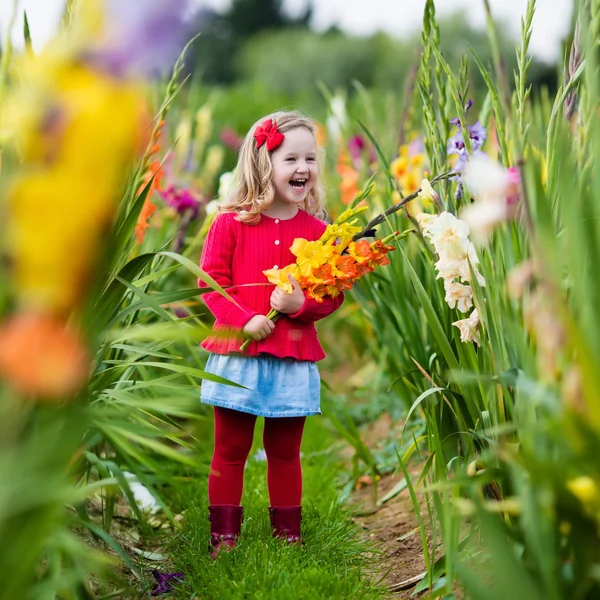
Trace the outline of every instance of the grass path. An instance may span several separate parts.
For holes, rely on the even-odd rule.
[[[247,467],[243,500],[246,515],[241,538],[236,550],[213,561],[208,556],[207,483],[204,477],[186,490],[187,501],[186,524],[169,551],[175,570],[185,573],[185,581],[171,597],[188,600],[194,598],[299,600],[304,599],[359,598],[366,600],[386,597],[385,589],[372,581],[368,574],[373,572],[373,558],[367,558],[370,548],[360,534],[358,526],[352,522],[348,510],[340,504],[336,476],[342,467],[339,457],[330,449],[337,439],[323,417],[309,417],[307,421],[302,447],[304,482],[304,505],[303,535],[306,547],[292,546],[272,539],[267,510],[266,463],[261,457],[262,418],[258,421],[254,444]]]

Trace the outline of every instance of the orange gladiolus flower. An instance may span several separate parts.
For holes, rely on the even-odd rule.
[[[158,207],[151,202],[151,197],[155,190],[160,191],[164,174],[160,161],[156,161],[150,164],[148,171],[144,177],[144,182],[137,191],[139,195],[154,175],[151,186],[148,192],[147,198],[141,211],[136,225],[135,232],[136,237],[139,244],[143,242],[146,230],[149,226],[149,220]]]
[[[344,152],[341,151],[336,169],[341,178],[340,186],[341,200],[344,205],[349,205],[360,192],[360,189],[358,185],[359,177],[359,173],[350,163]]]
[[[338,255],[334,257],[331,266],[332,273],[336,279],[340,279],[353,280],[357,278],[358,274],[356,268],[356,263],[354,258],[349,255]]]
[[[360,240],[356,242],[351,242],[348,246],[348,252],[354,259],[357,263],[361,264],[367,262],[370,258],[372,254],[371,246],[368,241],[364,240]]]
[[[135,234],[138,242],[140,245],[143,241],[146,231],[149,226],[149,220],[152,215],[156,211],[157,207],[150,199],[147,199],[143,206],[137,221],[135,229]]]

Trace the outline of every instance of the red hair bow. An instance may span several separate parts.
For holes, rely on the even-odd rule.
[[[255,130],[254,135],[256,142],[257,148],[259,148],[266,142],[268,151],[271,151],[280,146],[284,139],[284,135],[277,130],[277,125],[275,121],[270,119],[267,119]]]

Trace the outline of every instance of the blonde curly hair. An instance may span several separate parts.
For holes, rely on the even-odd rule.
[[[270,154],[265,143],[258,149],[254,137],[255,129],[268,119],[275,120],[277,124],[277,128],[282,134],[299,127],[304,127],[315,136],[316,130],[314,122],[306,116],[294,111],[287,112],[279,111],[261,118],[251,127],[241,147],[231,190],[225,199],[220,203],[219,212],[236,212],[240,221],[249,224],[257,224],[260,220],[260,212],[266,210],[272,204],[275,192],[272,180],[273,170]],[[309,192],[301,208],[310,214],[325,221],[326,215],[323,205],[324,191],[319,176],[315,184]]]

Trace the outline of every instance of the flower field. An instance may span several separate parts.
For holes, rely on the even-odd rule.
[[[265,280],[285,288],[290,272],[317,299],[345,291],[345,305],[318,325],[328,358],[323,362],[325,408],[318,436],[353,447],[351,484],[368,474],[376,497],[381,466],[362,440],[354,418],[359,397],[376,419],[378,398],[402,413],[403,427],[387,466],[402,474],[415,512],[427,572],[416,589],[426,598],[592,600],[600,595],[600,284],[595,268],[600,256],[600,0],[576,1],[574,31],[561,65],[557,92],[530,88],[528,52],[536,1],[528,0],[513,72],[508,72],[498,44],[498,27],[488,14],[489,61],[468,46],[458,66],[446,58],[434,0],[425,1],[421,49],[403,90],[390,97],[356,82],[350,91],[322,87],[314,114],[324,155],[321,164],[331,225],[320,242],[296,241],[297,264],[265,273]],[[224,291],[198,266],[204,237],[229,187],[241,138],[256,117],[281,108],[270,95],[251,99],[256,111],[243,126],[222,108],[245,104],[231,89],[211,87],[186,66],[196,40],[176,18],[184,0],[111,13],[112,2],[67,2],[60,33],[43,49],[34,51],[27,26],[22,51],[3,44],[0,67],[0,418],[0,598],[134,598],[151,590],[150,568],[114,534],[125,512],[139,537],[167,535],[173,544],[192,539],[201,558],[163,560],[168,573],[156,575],[159,591],[185,598],[215,597],[198,584],[207,568],[205,529],[196,539],[188,500],[208,473],[211,414],[198,400],[207,354],[199,345],[213,325],[200,296],[208,290]],[[292,556],[280,558],[310,597],[392,597],[378,584],[359,576],[366,557],[344,506],[347,488],[335,490],[336,466],[317,457],[328,450],[309,440],[311,467],[333,499],[326,515],[316,492],[308,495],[307,528],[314,533],[314,556],[329,557],[327,542],[314,525],[336,527],[336,585]],[[257,542],[253,552],[275,569],[270,546]],[[247,572],[253,565],[232,562],[223,567]],[[346,543],[357,551],[348,559],[340,548]]]

